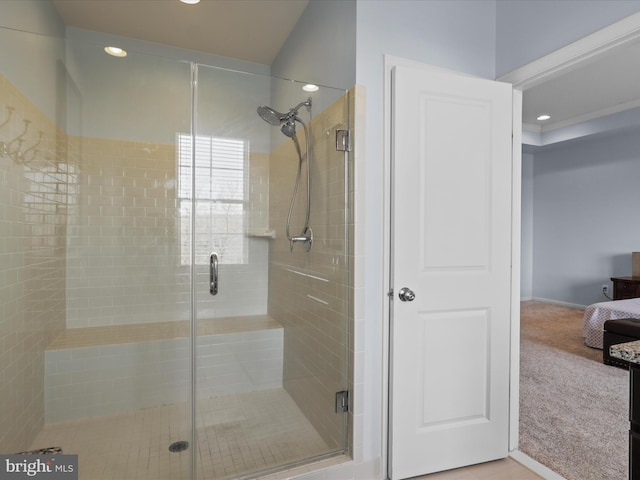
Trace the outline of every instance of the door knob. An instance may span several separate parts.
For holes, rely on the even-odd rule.
[[[415,293],[410,289],[406,287],[404,287],[400,289],[399,294],[398,294],[401,301],[406,302],[410,302],[414,300],[415,298]]]

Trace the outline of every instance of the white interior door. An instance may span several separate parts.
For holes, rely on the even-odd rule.
[[[508,453],[509,417],[509,372],[511,287],[512,85],[466,76],[398,66],[393,71],[392,123],[391,284],[394,294],[391,302],[390,401],[389,463],[392,480],[401,479],[506,457]],[[414,291],[414,300],[408,292],[403,302],[398,295],[404,287]]]

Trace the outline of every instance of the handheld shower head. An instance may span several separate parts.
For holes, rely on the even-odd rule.
[[[297,117],[293,116],[295,117],[290,118],[287,122],[282,125],[281,131],[284,135],[288,137],[293,138],[296,133],[295,121],[297,120]]]
[[[287,218],[285,231],[286,235],[290,242],[291,251],[296,242],[304,242],[306,252],[310,250],[313,239],[313,235],[309,223],[311,204],[311,160],[309,131],[303,120],[297,115],[300,108],[304,106],[311,112],[312,99],[308,98],[307,100],[290,109],[287,114],[280,113],[267,106],[257,106],[257,114],[265,121],[273,126],[277,126],[281,125],[281,132],[286,136],[291,138],[298,155],[298,170],[294,189]],[[307,163],[307,195],[305,224],[304,228],[299,236],[290,236],[290,230],[291,218],[299,186],[303,157],[296,132],[296,122],[300,123],[304,129],[306,148],[305,155]]]

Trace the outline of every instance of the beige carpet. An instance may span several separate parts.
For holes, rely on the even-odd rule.
[[[603,365],[601,361],[602,351],[585,346],[581,334],[583,310],[534,301],[522,302],[521,331],[520,450],[570,480],[624,480],[628,478],[628,371]]]

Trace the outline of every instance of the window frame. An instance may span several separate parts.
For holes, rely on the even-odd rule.
[[[207,265],[210,252],[214,251],[218,253],[221,264],[239,265],[248,264],[247,220],[249,164],[249,139],[187,134],[177,133],[176,192],[180,256],[180,265],[191,265],[191,247],[195,246],[195,265]],[[192,232],[191,227],[192,214],[195,225]],[[204,244],[198,244],[203,237],[207,239]],[[226,223],[226,228],[220,229],[220,223]],[[192,147],[195,151],[195,159],[192,158]],[[193,178],[194,170],[195,160],[195,183]],[[204,208],[208,213],[200,214]],[[197,220],[207,218],[206,222]],[[191,211],[195,207],[195,214]]]

